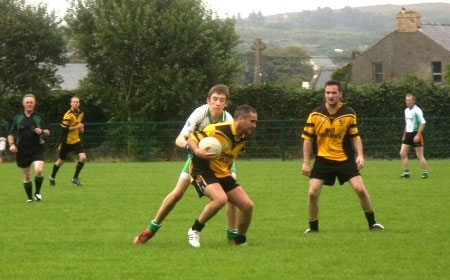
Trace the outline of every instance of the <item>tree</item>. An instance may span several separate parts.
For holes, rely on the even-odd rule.
[[[303,48],[296,46],[291,46],[286,48],[276,49],[268,49],[263,53],[262,64],[262,68],[264,81],[269,81],[281,83],[298,86],[301,86],[303,81],[311,81],[313,74],[313,69],[310,61],[310,57]]]
[[[15,93],[30,91],[37,93],[50,90],[60,82],[55,76],[56,66],[61,65],[65,63],[65,46],[64,33],[59,27],[59,22],[53,13],[48,13],[46,5],[33,6],[25,5],[24,0],[0,0],[0,34],[0,95],[8,92]]]
[[[234,50],[238,43],[238,37],[234,30],[234,20],[230,19],[221,20],[210,11],[205,9],[201,0],[131,0],[127,1],[111,0],[80,0],[74,4],[66,19],[69,32],[81,56],[85,58],[89,66],[90,73],[83,87],[88,93],[87,97],[103,104],[109,111],[113,121],[169,120],[185,119],[186,103],[189,110],[204,102],[207,90],[213,85],[219,83],[230,84],[240,67],[240,63]]]
[[[448,64],[444,73],[444,77],[443,77],[445,82],[446,82],[447,85],[450,85],[450,64]]]
[[[347,84],[349,83],[351,79],[351,75],[352,63],[349,63],[344,66],[335,70],[332,74],[332,79],[335,80],[339,81],[345,84]]]
[[[248,21],[251,26],[262,27],[265,25],[265,19],[260,10],[256,14],[253,10],[248,16]]]

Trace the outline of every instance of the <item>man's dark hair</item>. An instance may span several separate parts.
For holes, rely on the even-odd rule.
[[[325,83],[325,87],[328,86],[336,86],[338,87],[338,91],[341,92],[342,92],[341,83],[338,81],[332,80],[330,80]]]
[[[256,109],[253,107],[249,105],[239,105],[235,110],[234,115],[234,119],[236,119],[240,117],[246,118],[250,116],[251,113],[256,114],[257,114]]]

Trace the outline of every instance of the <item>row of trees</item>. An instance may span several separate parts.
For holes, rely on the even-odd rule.
[[[66,62],[67,45],[89,64],[89,75],[80,88],[74,93],[82,96],[84,102],[100,106],[110,121],[169,120],[184,118],[181,113],[187,105],[191,109],[204,101],[206,92],[212,85],[220,83],[231,84],[243,67],[239,57],[235,50],[239,40],[234,30],[234,21],[230,19],[221,20],[205,8],[201,0],[130,0],[126,1],[112,0],[95,0],[73,1],[65,20],[65,24],[61,26],[54,13],[49,13],[46,6],[30,6],[25,4],[24,0],[0,0],[0,92],[2,96],[11,95],[19,98],[26,92],[33,92],[42,100],[58,83],[55,73],[55,67]]]
[[[239,38],[235,31],[235,21],[231,19],[220,19],[204,6],[202,0],[131,0],[127,1],[111,0],[93,0],[73,1],[63,23],[45,5],[29,6],[22,0],[0,0],[0,8],[3,12],[0,16],[0,93],[7,100],[15,97],[18,101],[24,92],[34,92],[39,99],[48,98],[53,99],[51,92],[61,81],[55,74],[56,68],[67,62],[66,54],[85,60],[89,67],[89,74],[78,90],[72,93],[81,96],[84,102],[101,108],[108,121],[177,120],[184,118],[186,105],[189,111],[204,102],[206,92],[212,85],[220,83],[248,85],[253,79],[254,54],[250,52],[244,55],[236,53]],[[309,55],[301,47],[266,50],[262,61],[265,81],[275,81],[299,86],[303,81],[312,79],[312,68],[308,61]],[[8,115],[1,112],[9,109],[2,107],[0,111],[0,117]]]
[[[87,0],[74,2],[65,20],[66,24],[62,27],[53,13],[48,13],[45,6],[28,6],[21,0],[0,0],[0,36],[0,123],[7,123],[21,106],[21,95],[31,91],[37,95],[40,110],[45,112],[51,122],[58,122],[67,107],[71,95],[76,94],[81,97],[90,122],[117,121],[159,121],[182,120],[197,106],[205,101],[206,92],[212,85],[220,83],[229,84],[232,88],[232,104],[250,103],[259,109],[261,119],[303,118],[306,114],[292,111],[295,107],[313,109],[305,103],[319,104],[323,95],[314,91],[299,89],[300,80],[290,81],[291,76],[304,77],[306,81],[313,71],[306,66],[308,56],[303,49],[296,47],[265,51],[263,69],[278,69],[272,73],[267,72],[266,85],[237,87],[233,84],[242,73],[247,73],[247,80],[253,73],[252,69],[245,69],[240,57],[235,51],[240,39],[235,32],[233,19],[220,20],[204,7],[201,0],[131,0],[127,1],[111,0]],[[58,82],[54,75],[56,66],[66,63],[67,41],[71,49],[88,62],[89,75],[80,88],[72,92],[52,91]],[[367,93],[367,98],[381,98],[382,93],[376,87],[350,91],[362,96]],[[433,88],[428,91],[431,95],[442,90]],[[370,117],[381,111],[376,109]]]
[[[65,57],[66,47],[63,30],[59,27],[60,21],[58,21],[54,13],[48,13],[46,7],[42,6],[33,6],[25,5],[24,1],[8,0],[0,0],[0,94],[4,94],[8,92],[22,92],[31,91],[40,92],[45,91],[57,85],[59,81],[55,76],[56,66],[63,65],[66,61]]]
[[[437,87],[433,83],[421,80],[413,76],[409,76],[401,80],[397,80],[381,84],[372,84],[360,86],[344,86],[344,102],[354,108],[360,118],[402,118],[405,106],[404,99],[406,93],[412,93],[416,95],[418,104],[424,112],[425,117],[449,117],[448,108],[450,108],[450,86],[443,86]],[[249,104],[258,109],[259,119],[272,120],[305,119],[312,110],[323,102],[323,90],[313,90],[273,83],[265,83],[257,86],[239,87],[232,87],[230,101],[227,110],[232,113],[236,106],[242,104]],[[67,109],[69,100],[74,92],[64,91],[66,92],[50,92],[43,95],[38,101],[39,111],[44,112],[51,122],[59,122],[61,117]],[[112,120],[108,107],[94,102],[86,102],[84,98],[83,107],[86,112],[86,122],[106,122]],[[21,108],[21,99],[12,94],[0,95],[0,118],[11,119],[15,111],[11,110],[5,110],[5,108]],[[167,107],[166,114],[178,114],[183,117],[163,120],[184,120],[193,110],[187,106],[180,109],[175,107]],[[146,122],[156,120],[143,118],[135,121]],[[202,102],[206,94],[202,93]]]

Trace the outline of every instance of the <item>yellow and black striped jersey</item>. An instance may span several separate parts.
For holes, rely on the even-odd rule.
[[[237,139],[234,121],[230,122],[226,122],[208,125],[203,130],[192,133],[191,138],[198,143],[202,138],[210,136],[217,138],[220,142],[222,146],[222,152],[215,160],[207,160],[194,156],[190,167],[192,171],[193,165],[211,169],[214,173],[216,177],[221,178],[231,176],[231,171],[230,169],[232,164],[239,154],[244,152],[246,141],[245,135]]]
[[[62,133],[61,138],[61,142],[67,144],[73,144],[78,142],[82,140],[80,139],[79,135],[79,129],[69,130],[69,127],[77,125],[82,122],[84,115],[85,114],[81,111],[75,111],[71,109],[69,109],[65,114],[62,121],[61,122]]]
[[[313,141],[313,149],[315,156],[319,156],[334,161],[344,161],[354,156],[353,148],[351,139],[359,136],[357,124],[356,114],[353,109],[343,103],[335,114],[330,114],[324,104],[311,111],[305,126],[301,137],[304,139]]]

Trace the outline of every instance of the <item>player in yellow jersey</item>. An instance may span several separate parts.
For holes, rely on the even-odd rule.
[[[190,169],[191,169],[192,183],[196,189],[200,197],[204,195],[212,200],[206,205],[200,215],[195,221],[193,225],[188,231],[188,236],[189,244],[194,247],[200,247],[200,233],[206,222],[214,216],[228,201],[237,206],[240,210],[237,217],[237,234],[232,241],[233,244],[240,245],[246,245],[246,233],[249,227],[251,221],[253,210],[253,203],[241,185],[232,177],[231,166],[238,155],[244,151],[246,140],[246,134],[250,134],[255,129],[257,120],[257,114],[255,109],[248,105],[242,105],[235,110],[233,122],[228,122],[208,125],[203,131],[194,132],[188,140],[188,144],[194,155],[192,161]],[[217,158],[215,153],[208,152],[206,148],[199,148],[198,145],[201,139],[208,136],[215,137],[222,143],[222,152]]]
[[[308,198],[309,212],[309,227],[304,233],[318,232],[319,228],[319,222],[318,218],[319,210],[319,197],[323,185],[334,185],[336,177],[341,185],[348,181],[356,193],[359,198],[361,206],[365,214],[370,230],[384,230],[383,226],[375,221],[375,217],[370,196],[366,189],[359,171],[364,165],[363,148],[357,127],[356,114],[353,109],[341,102],[342,92],[340,83],[336,81],[328,81],[325,85],[325,103],[312,111],[309,116],[302,134],[304,140],[303,147],[303,159],[302,174],[310,178]],[[314,150],[315,160],[312,170],[310,165],[311,156],[311,150]],[[356,160],[354,155],[353,148],[356,150]]]
[[[86,155],[79,134],[84,132],[84,124],[82,123],[84,115],[80,108],[80,100],[78,96],[73,96],[70,103],[71,107],[65,114],[61,123],[62,134],[61,135],[61,142],[59,148],[59,155],[57,160],[54,164],[52,173],[49,179],[51,186],[55,186],[55,178],[59,168],[63,165],[68,153],[72,151],[78,154],[78,161],[76,167],[75,173],[71,181],[75,185],[79,186],[83,185],[78,177],[83,167],[86,160]]]
[[[209,91],[206,99],[207,103],[195,109],[188,118],[175,141],[176,146],[185,149],[187,146],[187,140],[193,132],[202,130],[208,125],[224,122],[233,121],[233,117],[225,110],[229,99],[229,90],[227,86],[219,84],[212,87]],[[188,157],[174,189],[164,198],[155,216],[150,222],[148,228],[143,231],[133,239],[134,244],[144,244],[154,236],[158,232],[161,227],[163,222],[183,196],[190,184],[191,177],[189,168],[193,156],[191,151],[189,151]],[[226,232],[227,240],[230,241],[234,238],[237,232],[236,223],[237,208],[228,202],[226,209],[227,221],[227,228]],[[236,179],[236,171],[234,165],[232,167],[232,176]]]

